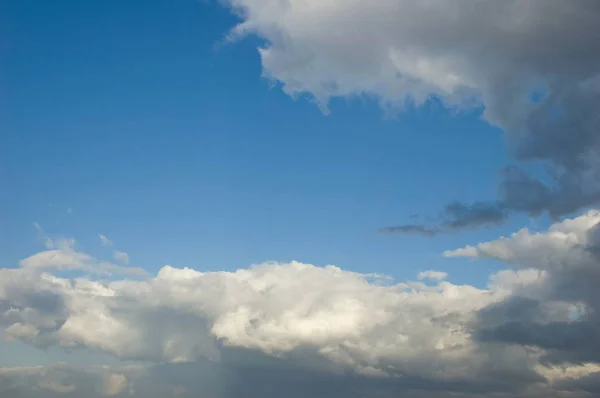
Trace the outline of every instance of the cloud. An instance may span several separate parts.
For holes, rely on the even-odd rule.
[[[65,271],[69,270],[82,271],[88,273],[104,275],[123,274],[127,274],[137,276],[145,276],[146,272],[140,268],[131,268],[114,264],[104,261],[100,261],[93,257],[85,253],[73,250],[70,246],[59,245],[60,248],[43,251],[24,259],[20,261],[20,267],[28,270],[41,272],[48,271]],[[46,246],[51,248],[56,246],[47,242]]]
[[[600,281],[597,253],[594,249],[600,242],[597,231],[600,220],[600,211],[594,210],[575,218],[556,223],[544,232],[532,232],[525,228],[507,237],[446,252],[447,257],[489,258],[499,260],[517,269],[538,270],[537,282],[518,294],[494,304],[479,314],[475,329],[475,336],[482,341],[493,341],[537,347],[544,350],[543,361],[556,364],[593,362],[600,363],[600,347],[596,337],[600,331],[600,297],[597,286]]]
[[[172,364],[129,366],[98,366],[76,367],[63,364],[31,368],[0,368],[0,392],[5,398],[28,397],[36,398],[81,397],[97,398],[109,396],[129,396],[133,398],[150,398],[177,397],[190,398],[205,396],[224,398],[247,397],[275,398],[284,394],[293,398],[300,398],[308,396],[320,398],[329,397],[357,398],[367,396],[394,397],[400,390],[405,398],[445,398],[449,396],[459,398],[511,398],[515,396],[530,398],[555,397],[592,398],[586,391],[596,392],[598,367],[588,365],[565,368],[545,368],[544,372],[555,388],[537,386],[533,389],[525,390],[517,395],[510,391],[490,394],[480,391],[460,392],[460,385],[449,383],[445,385],[430,386],[427,392],[419,389],[427,381],[415,379],[408,381],[416,388],[408,390],[399,389],[407,380],[373,378],[340,374],[327,374],[286,367],[268,368],[261,366],[237,366],[229,364],[201,360],[193,364]],[[444,390],[439,387],[449,387],[455,391]],[[105,389],[109,379],[109,386],[118,386]]]
[[[308,97],[327,113],[331,98],[373,97],[387,111],[396,111],[409,106],[419,106],[435,98],[451,109],[481,111],[483,119],[504,130],[509,153],[518,161],[545,161],[551,176],[543,179],[532,177],[516,167],[507,168],[497,200],[462,205],[466,210],[443,219],[440,226],[431,227],[410,225],[392,228],[394,232],[433,235],[502,222],[510,212],[547,213],[554,217],[563,216],[600,201],[599,177],[600,123],[600,30],[600,4],[593,1],[532,0],[526,2],[483,0],[476,3],[466,0],[449,2],[438,0],[419,2],[407,0],[382,0],[377,2],[308,0],[304,1],[224,0],[242,20],[228,35],[233,40],[254,34],[265,41],[258,49],[265,77],[279,83],[285,92],[293,97]]]
[[[200,272],[190,268],[162,267],[157,274],[141,280],[113,278],[109,280],[63,276],[61,263],[79,267],[103,264],[99,259],[91,262],[89,255],[66,248],[41,252],[22,261],[20,268],[0,269],[0,329],[12,340],[42,348],[81,349],[104,352],[124,360],[144,361],[143,369],[53,367],[23,371],[0,369],[0,388],[29,397],[75,389],[72,393],[91,397],[128,395],[150,397],[170,396],[176,391],[184,398],[204,393],[217,397],[274,397],[291,390],[291,396],[339,397],[381,396],[432,397],[536,397],[557,396],[586,397],[600,369],[597,338],[598,276],[595,265],[596,224],[600,221],[600,212],[593,212],[553,225],[547,232],[532,233],[526,230],[505,238],[445,253],[449,256],[494,257],[513,267],[492,275],[486,288],[451,284],[442,271],[424,271],[417,277],[434,283],[414,281],[380,284],[377,275],[349,272],[332,265],[323,267],[298,262],[257,264],[230,272]],[[39,393],[24,392],[32,385],[40,387]]]
[[[501,170],[502,181],[500,187],[500,200],[470,204],[454,202],[445,207],[445,220],[435,226],[413,225],[403,225],[386,228],[386,231],[432,236],[443,233],[449,233],[486,226],[498,225],[504,221],[510,213],[521,212],[534,217],[546,212],[553,220],[599,201],[600,197],[600,191],[597,187],[600,169],[591,169],[586,171],[587,176],[564,171],[557,175],[551,176],[554,182],[549,184],[533,178],[517,167],[508,167]]]
[[[44,381],[39,384],[40,388],[53,391],[59,393],[63,393],[65,394],[74,392],[76,390],[76,386],[74,385],[64,385],[59,383],[55,381]]]
[[[424,271],[419,273],[417,277],[420,280],[426,279],[436,281],[440,281],[446,279],[448,275],[446,272],[430,270],[426,271]]]
[[[561,268],[567,265],[572,266],[578,266],[585,264],[592,267],[595,260],[592,254],[585,249],[591,244],[595,243],[589,233],[594,231],[594,227],[600,222],[600,211],[592,210],[581,216],[558,223],[553,224],[547,232],[532,232],[524,228],[508,237],[503,237],[497,240],[481,243],[475,246],[468,246],[458,249],[444,252],[445,256],[452,257],[493,258],[519,268],[530,267],[548,270]]]
[[[116,261],[126,265],[129,264],[129,255],[125,252],[120,251],[116,251],[114,254],[114,258]]]
[[[105,246],[110,246],[114,243],[104,235],[100,234],[98,236],[100,240],[102,245]]]
[[[444,233],[450,233],[468,229],[474,229],[484,225],[494,225],[501,224],[507,217],[507,213],[504,205],[499,202],[479,202],[471,204],[467,204],[458,202],[453,202],[445,206],[442,217],[445,220],[439,225],[428,227],[429,226],[410,224],[386,227],[382,229],[382,232],[389,233],[412,234],[418,234],[424,236],[433,236]]]
[[[407,224],[406,225],[392,226],[382,228],[381,232],[387,233],[402,234],[416,234],[424,236],[433,236],[439,233],[439,228],[429,228],[421,225]]]

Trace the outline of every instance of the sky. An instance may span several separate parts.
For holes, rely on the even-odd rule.
[[[0,2],[0,174],[4,189],[0,190],[0,394],[4,397],[198,396],[225,397],[276,397],[293,388],[295,396],[360,397],[591,397],[600,392],[600,348],[594,336],[600,333],[598,281],[600,145],[600,7],[593,0],[453,1],[220,0],[76,1],[7,0]]]

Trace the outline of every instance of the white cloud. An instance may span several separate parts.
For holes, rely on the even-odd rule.
[[[114,258],[116,261],[126,265],[129,264],[130,258],[129,260],[129,255],[125,252],[120,251],[116,251],[114,254]]]
[[[105,246],[110,246],[114,243],[104,235],[100,234],[98,236],[100,240],[102,245]]]
[[[587,246],[593,243],[589,233],[600,221],[600,211],[592,210],[578,217],[554,224],[545,232],[532,233],[528,229],[524,228],[508,237],[503,237],[497,240],[481,243],[475,246],[468,246],[458,249],[444,252],[445,257],[463,257],[478,258],[482,257],[496,259],[517,267],[532,267],[542,269],[555,269],[567,266],[579,266],[591,262],[595,262],[594,253],[589,251]]]
[[[368,277],[331,266],[322,267],[293,262],[288,264],[268,263],[232,272],[203,273],[186,268],[163,267],[155,278],[145,281],[122,281],[106,282],[81,279],[68,280],[47,274],[30,275],[24,270],[0,270],[0,300],[18,304],[21,309],[3,321],[8,328],[18,322],[38,331],[21,340],[37,345],[83,346],[108,352],[122,358],[145,359],[175,363],[195,362],[203,357],[221,361],[223,349],[248,350],[270,357],[293,358],[302,350],[308,350],[299,364],[310,368],[349,369],[361,374],[428,376],[435,380],[453,379],[473,380],[488,356],[472,343],[465,328],[475,311],[503,297],[492,292],[443,282],[435,286],[426,286],[420,283],[405,283],[384,286],[370,282]],[[44,301],[27,299],[41,295],[48,296]],[[20,286],[16,291],[10,286]]]
[[[127,274],[139,276],[145,276],[146,272],[140,268],[131,268],[114,264],[104,261],[100,261],[93,257],[87,254],[73,250],[69,245],[62,242],[57,244],[50,240],[46,240],[46,247],[60,247],[57,249],[47,250],[31,256],[20,261],[21,268],[37,271],[55,271],[77,270],[89,273],[105,275],[120,274]],[[75,242],[72,240],[67,240],[67,242]]]
[[[600,328],[600,294],[597,288],[600,278],[598,267],[600,259],[600,211],[592,210],[578,217],[553,224],[546,232],[531,232],[525,228],[507,237],[446,252],[447,257],[489,258],[499,260],[518,270],[519,278],[526,283],[526,287],[519,287],[514,275],[497,274],[491,282],[498,289],[502,289],[502,285],[508,282],[513,293],[496,306],[492,306],[481,314],[479,337],[487,341],[491,341],[534,346],[545,349],[544,361],[558,364],[566,362],[590,362],[600,363],[600,346],[597,342],[597,332]]]
[[[430,279],[428,280],[440,281],[446,279],[448,275],[446,272],[431,270],[427,270],[429,271],[424,271],[419,273],[417,277],[419,280]]]
[[[573,52],[573,48],[592,50],[597,42],[597,9],[582,1],[563,2],[559,1],[501,2],[486,0],[475,3],[464,0],[449,2],[438,0],[423,2],[403,0],[360,1],[304,0],[274,1],[264,0],[228,0],[227,2],[244,20],[232,31],[232,37],[249,34],[256,34],[266,39],[266,43],[259,49],[265,74],[283,83],[285,91],[292,95],[310,93],[325,107],[329,98],[358,94],[376,95],[384,102],[401,104],[409,98],[420,104],[434,94],[450,103],[463,104],[478,100],[486,104],[486,114],[490,120],[509,126],[528,113],[526,98],[530,90],[553,89],[551,80],[581,82],[594,78],[600,70],[600,57],[591,55],[586,58],[588,65],[581,65],[583,54]]]
[[[563,388],[582,396],[583,382],[594,376],[600,361],[589,325],[598,325],[594,314],[600,302],[594,289],[583,289],[581,284],[599,282],[590,261],[597,238],[594,232],[599,212],[590,212],[580,217],[559,223],[540,233],[520,232],[508,238],[473,246],[476,255],[495,257],[519,268],[493,274],[486,288],[451,284],[442,271],[423,271],[418,277],[434,283],[410,282],[382,284],[371,275],[345,271],[335,266],[319,267],[298,262],[260,264],[230,272],[201,272],[188,268],[163,267],[156,275],[143,280],[118,279],[109,281],[86,278],[68,278],[52,273],[56,270],[102,268],[104,263],[69,247],[41,252],[22,261],[19,269],[0,269],[0,327],[9,338],[40,347],[85,348],[109,353],[119,358],[150,361],[164,372],[179,372],[189,368],[208,366],[232,384],[233,378],[243,384],[246,366],[251,366],[255,385],[260,385],[260,375],[272,375],[282,386],[290,381],[284,369],[309,379],[335,383],[344,373],[356,375],[361,384],[354,386],[373,395],[376,390],[402,392],[408,397],[445,397],[452,390],[457,397],[494,396],[551,396]],[[143,395],[151,382],[138,380],[125,371],[105,369],[97,382],[97,394],[116,395],[127,392]],[[178,391],[183,396],[193,396],[198,392],[197,380],[175,378],[162,386],[161,397]],[[82,388],[80,383],[61,376],[42,380],[45,386]],[[570,345],[571,329],[587,346]],[[325,396],[316,384],[307,396]],[[218,397],[238,396],[234,392],[213,394]],[[272,396],[274,390],[257,396]],[[349,387],[355,382],[343,381]]]

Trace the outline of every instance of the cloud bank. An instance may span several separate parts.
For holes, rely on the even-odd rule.
[[[489,397],[590,397],[600,392],[600,348],[596,339],[600,330],[598,280],[599,211],[591,211],[579,217],[554,224],[548,231],[534,233],[524,229],[508,237],[446,252],[447,257],[494,258],[510,267],[491,276],[486,288],[449,283],[445,272],[424,271],[415,277],[429,282],[410,281],[399,283],[330,266],[320,267],[299,262],[258,264],[232,272],[200,272],[190,268],[164,267],[153,277],[98,280],[91,269],[88,276],[68,277],[60,274],[81,256],[67,245],[36,254],[18,268],[0,268],[0,326],[7,341],[18,341],[41,348],[60,347],[65,349],[101,351],[122,359],[141,361],[138,368],[71,368],[66,365],[38,369],[1,368],[0,389],[6,397],[67,395],[78,396],[195,396],[208,388],[217,397],[275,397],[292,388],[300,396],[324,396]],[[89,265],[105,269],[101,260]]]
[[[600,32],[600,3],[593,0],[531,0],[521,1],[469,0],[447,1],[443,0],[413,1],[407,0],[349,1],[297,0],[228,0],[224,1],[242,20],[229,35],[234,39],[253,34],[265,40],[259,50],[265,77],[280,83],[284,91],[294,97],[309,96],[325,113],[332,98],[365,96],[376,100],[387,110],[398,110],[408,106],[419,106],[434,98],[454,110],[482,110],[482,118],[505,131],[508,149],[517,161],[544,161],[548,166],[548,176],[542,179],[526,174],[522,169],[512,166],[502,171],[503,177],[497,200],[466,204],[449,203],[438,226],[400,225],[383,229],[388,232],[415,233],[427,236],[500,223],[512,212],[523,212],[532,215],[546,213],[555,219],[600,201],[598,154],[600,147]]]

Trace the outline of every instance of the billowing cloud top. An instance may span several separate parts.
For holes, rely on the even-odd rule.
[[[59,394],[76,393],[78,378],[97,377],[95,392],[106,395],[135,394],[131,379],[148,377],[157,369],[166,372],[194,372],[196,368],[221,374],[224,379],[242,380],[248,370],[257,381],[270,372],[281,371],[281,384],[307,379],[311,396],[327,396],[327,389],[342,383],[341,396],[360,396],[360,392],[391,394],[402,390],[408,397],[439,396],[453,392],[459,397],[486,396],[547,396],[563,390],[584,398],[588,391],[599,392],[600,360],[598,342],[600,297],[594,284],[599,280],[596,263],[600,213],[596,210],[552,226],[547,232],[533,233],[523,229],[511,237],[447,252],[447,256],[492,257],[515,267],[492,275],[487,288],[451,284],[443,271],[424,271],[417,276],[434,283],[409,282],[395,283],[374,276],[345,271],[335,266],[319,267],[298,262],[261,264],[231,272],[201,272],[188,268],[163,267],[155,276],[144,279],[95,280],[87,277],[71,278],[57,276],[61,263],[85,263],[87,256],[67,246],[34,255],[14,269],[0,269],[0,322],[5,338],[37,346],[102,351],[123,359],[145,361],[135,377],[120,369],[106,369],[101,375],[93,369],[64,370],[60,372],[80,372],[79,377],[36,377],[39,388]],[[169,393],[192,394],[202,386],[193,378],[178,379],[174,374]],[[7,369],[3,375],[14,387],[24,376],[16,376]],[[88,265],[105,269],[100,260]]]

